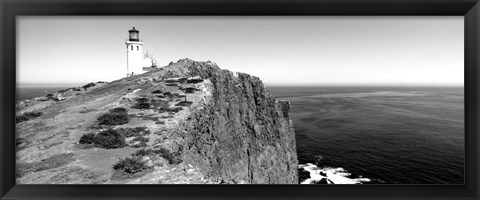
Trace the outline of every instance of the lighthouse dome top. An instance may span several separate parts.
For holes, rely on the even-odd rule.
[[[137,29],[136,30],[134,26],[133,28],[128,31],[131,32],[139,32]]]

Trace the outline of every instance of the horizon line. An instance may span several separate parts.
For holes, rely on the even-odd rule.
[[[438,87],[445,86],[464,87],[464,83],[302,83],[304,84],[296,83],[287,84],[283,83],[264,83],[264,86],[269,87],[276,87],[274,86],[281,87],[309,87],[332,86],[377,86],[375,87],[382,86],[390,87],[401,86],[405,87],[410,86],[423,86],[427,87],[432,86]],[[90,82],[82,82],[62,83],[40,82],[32,82],[16,83],[16,87],[80,87],[85,84],[90,83]],[[97,80],[93,82],[98,82]]]

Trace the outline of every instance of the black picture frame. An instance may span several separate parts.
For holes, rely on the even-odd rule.
[[[106,0],[102,1],[82,0],[0,0],[1,29],[0,78],[0,199],[148,199],[392,199],[455,199],[470,200],[479,199],[479,131],[480,76],[479,72],[480,40],[480,5],[477,0],[278,0],[274,1],[264,0],[233,0],[229,1],[213,0],[143,0],[139,1],[129,0]],[[95,16],[118,15],[269,15],[440,15],[453,15],[464,16],[465,30],[465,158],[465,185],[459,185],[15,185],[15,131],[16,43],[16,16],[23,15],[91,15]]]

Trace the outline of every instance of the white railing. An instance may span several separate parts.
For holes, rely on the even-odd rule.
[[[130,41],[128,37],[127,39],[126,37],[125,42],[143,42],[142,38],[141,40],[140,38],[139,41]]]

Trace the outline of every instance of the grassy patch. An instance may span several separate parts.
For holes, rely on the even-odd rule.
[[[17,151],[19,151],[28,147],[31,143],[31,142],[24,138],[16,138],[16,143]]]
[[[168,107],[169,106],[169,102],[164,100],[152,100],[151,103],[152,106],[156,108]]]
[[[147,135],[151,132],[146,128],[148,127],[136,127],[132,128],[122,128],[116,129],[116,131],[122,134],[126,137],[136,137],[146,135]]]
[[[168,115],[166,116],[160,116],[160,118],[165,119],[175,118],[174,117],[174,115]]]
[[[38,117],[44,114],[41,112],[26,112],[21,115],[17,116],[16,117],[16,123],[18,123],[30,120],[30,119]]]
[[[138,136],[140,137],[136,137],[130,142],[133,143],[132,147],[137,148],[142,147],[146,147],[149,140],[150,139],[143,136]]]
[[[68,164],[74,161],[75,160],[73,157],[73,153],[69,153],[67,154],[58,154],[42,160],[38,162],[26,163],[17,163],[16,169],[17,173],[17,177],[21,177],[26,174],[30,172],[37,172],[60,167]]]
[[[115,108],[111,110],[110,111],[110,112],[103,115],[97,118],[97,120],[98,124],[103,125],[120,125],[128,123],[129,121],[128,113],[126,109],[124,108]]]
[[[96,109],[84,109],[80,111],[79,112],[79,113],[84,114],[84,113],[88,113],[94,111],[96,111]]]
[[[113,129],[109,129],[96,134],[93,140],[93,144],[107,149],[120,148],[124,147],[126,145],[125,142],[125,137],[120,133]]]

